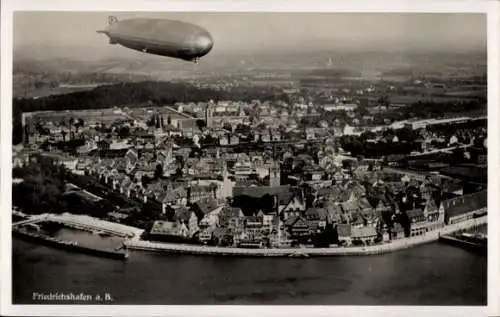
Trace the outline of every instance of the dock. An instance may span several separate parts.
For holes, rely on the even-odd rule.
[[[439,242],[447,244],[454,246],[460,247],[467,250],[483,254],[487,253],[487,238],[480,238],[468,235],[462,234],[460,235],[450,235],[440,236]]]

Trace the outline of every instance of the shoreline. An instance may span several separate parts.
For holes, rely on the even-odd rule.
[[[413,237],[396,240],[387,243],[376,245],[356,247],[309,248],[281,248],[259,249],[248,249],[233,247],[199,246],[194,245],[154,242],[142,240],[135,238],[124,241],[124,245],[130,250],[199,255],[232,256],[257,257],[303,257],[326,256],[359,256],[380,254],[402,250],[424,244],[438,241],[441,235],[445,235],[483,225],[487,224],[487,215],[481,217],[442,227],[440,229],[429,232],[422,236]]]

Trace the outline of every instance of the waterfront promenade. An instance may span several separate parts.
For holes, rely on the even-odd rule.
[[[321,256],[332,256],[365,255],[379,254],[401,250],[427,243],[438,241],[440,235],[445,235],[487,224],[487,215],[481,217],[446,226],[440,229],[429,232],[422,236],[406,238],[377,245],[354,247],[309,248],[287,248],[253,249],[247,249],[231,247],[222,247],[202,246],[144,241],[137,238],[133,238],[124,242],[127,248],[134,250],[152,251],[172,253],[182,253],[198,255],[244,256],[263,257],[298,257]]]
[[[127,238],[123,244],[130,250],[163,252],[170,253],[180,253],[200,255],[240,256],[263,257],[295,257],[364,255],[379,254],[401,250],[427,243],[438,241],[440,236],[449,234],[487,224],[487,215],[458,223],[445,226],[437,230],[431,231],[421,236],[405,238],[375,245],[350,247],[310,248],[284,248],[250,249],[231,247],[222,247],[145,241],[140,239],[143,230],[136,228],[106,221],[87,216],[68,214],[57,215],[49,214],[35,216],[30,219],[12,224],[14,225],[44,221],[56,221],[72,227],[90,230],[97,230],[111,233]]]

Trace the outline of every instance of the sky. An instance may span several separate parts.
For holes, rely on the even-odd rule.
[[[204,27],[212,34],[215,43],[211,54],[247,52],[276,52],[285,53],[289,51],[344,50],[370,51],[377,50],[399,51],[403,50],[468,52],[473,51],[486,52],[486,15],[481,14],[459,13],[204,13],[170,12],[166,13],[86,12],[16,12],[14,16],[14,49],[27,48],[43,53],[58,52],[70,52],[76,56],[90,52],[104,56],[120,53],[126,54],[127,49],[108,44],[107,37],[94,31],[105,27],[108,15],[114,15],[121,19],[137,17],[144,17],[174,19],[194,23]],[[74,49],[81,46],[82,50]]]

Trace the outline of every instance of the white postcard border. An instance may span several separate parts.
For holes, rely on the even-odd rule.
[[[498,113],[499,87],[498,69],[499,35],[499,3],[495,1],[316,1],[308,0],[268,1],[256,0],[252,1],[204,0],[170,1],[166,2],[133,0],[107,1],[90,0],[82,1],[56,0],[42,1],[30,0],[2,0],[1,21],[1,94],[2,106],[0,110],[1,120],[1,186],[0,193],[2,212],[0,222],[1,263],[0,314],[4,315],[63,316],[84,316],[88,315],[111,316],[171,315],[180,316],[252,316],[263,314],[274,316],[306,315],[323,316],[404,316],[415,315],[438,316],[473,316],[500,315],[499,293],[500,277],[500,237],[498,228],[500,221],[499,205],[500,183],[497,170],[500,162]],[[489,178],[488,191],[489,252],[488,257],[488,307],[385,306],[381,307],[365,306],[250,306],[145,306],[125,305],[121,306],[69,305],[11,305],[11,222],[10,211],[11,207],[12,95],[12,14],[13,10],[46,11],[219,11],[231,12],[240,11],[276,11],[317,12],[327,11],[352,12],[488,12],[488,174]]]

